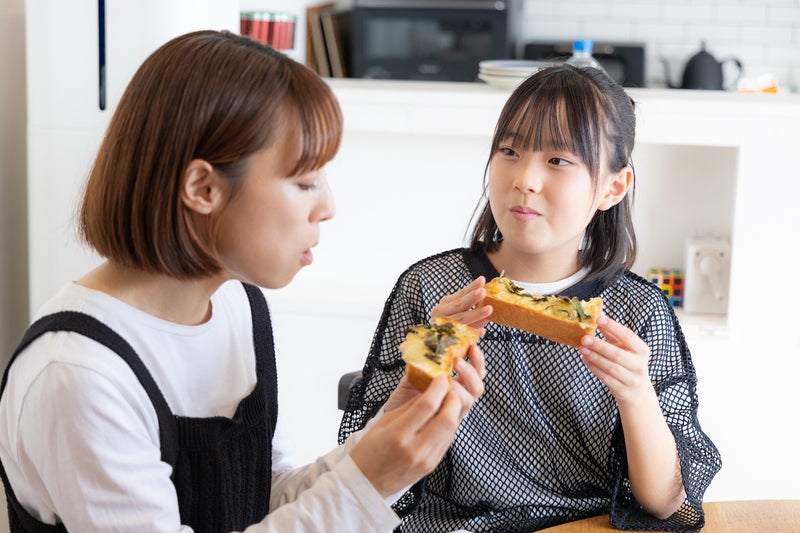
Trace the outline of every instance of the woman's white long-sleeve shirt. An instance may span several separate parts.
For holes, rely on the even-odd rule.
[[[171,466],[161,461],[159,430],[155,409],[130,368],[118,355],[93,340],[72,332],[47,333],[32,343],[10,368],[8,381],[0,403],[0,456],[18,500],[33,516],[46,523],[63,522],[69,530],[86,531],[190,531],[181,525],[175,488],[170,479]],[[38,317],[65,309],[88,313],[113,329],[129,342],[153,377],[175,415],[195,417],[233,416],[239,402],[251,392],[256,382],[251,315],[247,298],[239,282],[225,283],[212,298],[212,318],[199,326],[176,325],[145,313],[106,294],[70,283],[39,311]],[[293,468],[291,448],[279,418],[272,444],[273,465],[270,513],[263,521],[248,528],[247,533],[282,531],[391,531],[400,521],[390,506],[394,499],[384,501],[348,456],[353,439],[310,464],[300,468]]]

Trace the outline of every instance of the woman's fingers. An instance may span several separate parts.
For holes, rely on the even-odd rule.
[[[456,377],[451,382],[444,376],[437,376],[422,394],[408,395],[400,386],[390,398],[399,400],[402,395],[404,402],[397,402],[393,409],[384,411],[382,418],[366,433],[350,452],[351,457],[367,478],[384,497],[394,493],[432,471],[440,461],[453,441],[458,425],[484,390],[483,379],[486,374],[484,353],[476,346],[471,346],[466,359],[458,359],[455,364]]]
[[[457,359],[455,366],[456,376],[453,383],[453,388],[457,394],[461,397],[462,408],[461,417],[465,416],[475,402],[484,393],[484,384],[483,380],[486,374],[483,352],[476,346],[472,346],[467,359]]]
[[[350,452],[350,456],[370,482],[383,497],[393,494],[416,481],[433,470],[451,444],[462,415],[462,399],[451,388],[446,377],[440,376],[433,380],[424,393],[391,411],[384,413],[381,419],[364,434]]]
[[[395,408],[390,412],[385,414],[394,420],[400,419],[403,424],[412,431],[416,431],[430,420],[436,414],[449,390],[449,383],[445,376],[437,376],[428,386],[426,390],[415,398]]]
[[[384,411],[388,412],[406,403],[410,400],[415,398],[421,394],[414,386],[410,384],[406,375],[401,380],[384,405]]]

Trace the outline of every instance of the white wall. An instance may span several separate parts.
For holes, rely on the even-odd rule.
[[[524,40],[535,40],[589,38],[599,41],[638,41],[646,43],[647,79],[648,86],[664,86],[664,71],[660,58],[665,57],[670,61],[671,80],[679,85],[683,65],[699,48],[700,41],[705,40],[709,52],[719,60],[729,56],[736,56],[744,63],[746,77],[772,73],[786,89],[800,90],[800,0],[523,0],[523,14],[516,28]]]

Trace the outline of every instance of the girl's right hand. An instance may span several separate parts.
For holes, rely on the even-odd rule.
[[[457,374],[450,385],[444,376],[439,376],[432,381],[424,393],[414,392],[414,397],[402,403],[394,396],[405,393],[402,382],[390,399],[394,405],[388,410],[388,400],[383,414],[350,451],[351,458],[365,476],[382,497],[386,498],[409,486],[431,472],[439,463],[453,441],[460,422],[483,392],[483,381],[485,370],[483,352],[476,346],[472,346],[467,360],[458,359],[455,369]]]
[[[485,298],[486,292],[484,288],[486,281],[484,277],[480,276],[463,288],[455,293],[444,296],[432,311],[432,318],[439,317],[446,317],[466,324],[478,330],[481,336],[485,333],[485,327],[492,313],[492,306],[477,307],[479,303]]]

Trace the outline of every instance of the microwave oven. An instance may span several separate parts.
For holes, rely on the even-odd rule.
[[[361,0],[355,3],[352,14],[350,70],[352,76],[358,78],[454,81],[476,81],[480,61],[488,59],[506,59],[511,57],[511,47],[508,36],[508,2],[496,0]]]
[[[594,42],[593,56],[603,67],[610,77],[625,87],[645,88],[645,47],[643,43],[628,43]],[[525,60],[564,61],[572,55],[572,42],[547,42],[533,41],[525,44],[523,53]]]

